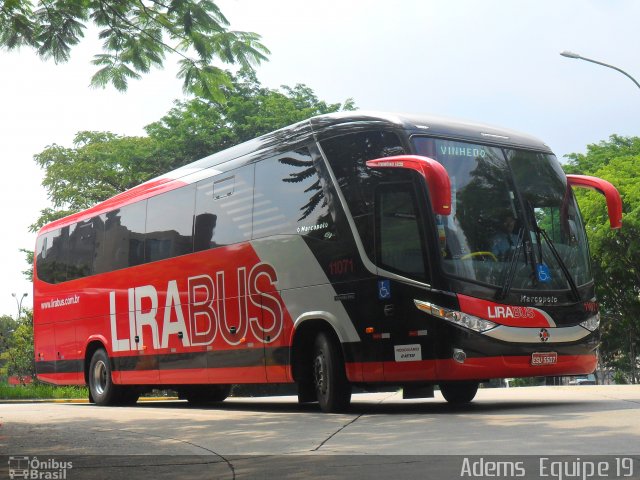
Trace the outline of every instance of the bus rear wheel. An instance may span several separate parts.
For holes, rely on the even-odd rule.
[[[103,406],[111,405],[117,403],[119,396],[119,392],[117,387],[112,380],[112,373],[110,361],[106,351],[101,348],[95,351],[91,359],[88,375],[89,382],[90,398],[94,401],[96,405]]]
[[[476,394],[479,386],[479,382],[469,381],[464,381],[462,382],[447,382],[439,384],[441,393],[448,402],[452,404],[459,405],[468,403],[472,401]]]
[[[322,411],[328,413],[340,412],[345,410],[349,407],[351,396],[351,386],[347,380],[341,353],[336,341],[326,333],[323,332],[318,335],[315,342],[312,368],[313,374],[313,381],[318,402]]]

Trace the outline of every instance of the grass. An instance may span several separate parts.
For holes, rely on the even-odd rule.
[[[15,386],[10,386],[5,383],[0,383],[0,400],[14,400],[37,399],[84,399],[88,398],[88,391],[86,387],[72,386],[59,386],[43,384],[35,384]]]

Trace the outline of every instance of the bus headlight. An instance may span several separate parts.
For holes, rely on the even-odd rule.
[[[599,313],[582,322],[581,321],[580,326],[592,332],[598,329],[600,322],[600,317]]]
[[[493,322],[471,315],[461,312],[441,307],[431,303],[418,300],[414,300],[415,305],[419,310],[455,324],[480,333],[491,329],[497,326],[497,324]]]

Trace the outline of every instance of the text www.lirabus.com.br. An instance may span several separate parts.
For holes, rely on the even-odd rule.
[[[73,295],[62,299],[52,299],[45,302],[41,302],[41,309],[45,310],[46,309],[57,308],[77,304],[80,302],[80,295]]]

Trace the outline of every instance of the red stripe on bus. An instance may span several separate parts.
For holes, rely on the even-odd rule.
[[[41,381],[47,383],[58,385],[85,385],[84,376],[81,374],[75,373],[55,373],[37,374],[37,378]]]
[[[231,367],[227,368],[218,368],[208,369],[204,372],[200,369],[159,370],[133,371],[123,371],[119,372],[120,379],[117,383],[124,384],[155,385],[162,384],[173,384],[177,385],[184,384],[212,384],[217,383],[221,384],[266,383],[265,377],[266,375],[265,367]]]
[[[471,380],[499,378],[542,376],[580,375],[592,373],[597,365],[597,356],[593,354],[587,355],[559,355],[555,365],[539,366],[531,366],[531,356],[507,356],[467,358],[465,362],[461,364],[451,359],[404,362],[393,362],[393,361],[366,363],[353,362],[346,365],[348,379],[353,382],[363,381],[363,375],[365,381],[397,383],[421,381],[434,382],[452,380]]]
[[[427,360],[411,362],[374,362],[370,363],[350,362],[345,365],[348,379],[353,382],[372,381],[394,383],[425,381],[437,383],[443,381],[488,379],[497,378],[541,376],[579,375],[591,373],[595,370],[597,363],[597,355],[559,355],[556,365],[532,367],[531,356],[512,356],[469,358],[462,364],[451,359],[441,360]],[[203,376],[204,369],[151,370],[114,372],[114,383],[121,384],[158,385],[162,383],[189,384],[224,383],[232,384],[251,383],[267,383],[264,377],[272,378],[281,374],[282,366],[270,366],[266,367],[235,367],[207,369]],[[81,385],[85,383],[72,373],[38,374],[39,379],[48,383]],[[277,380],[283,384],[291,381]]]

